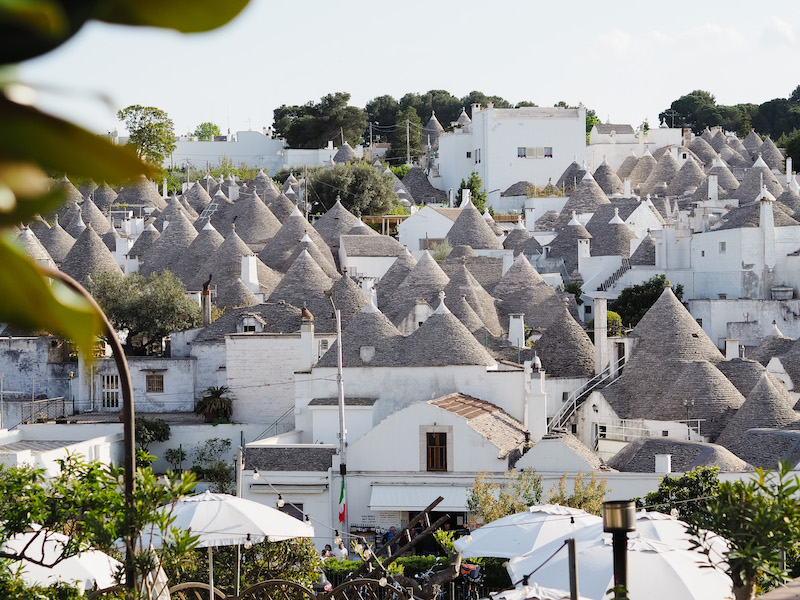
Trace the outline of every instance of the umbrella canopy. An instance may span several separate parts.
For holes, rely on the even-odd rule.
[[[88,550],[59,561],[70,538],[62,534],[38,528],[32,531],[15,535],[4,544],[3,549],[8,552],[14,552],[34,560],[51,566],[45,566],[23,559],[12,563],[12,570],[19,568],[24,582],[28,585],[37,585],[48,586],[56,582],[75,583],[82,583],[85,589],[92,589],[95,585],[100,589],[117,585],[114,575],[122,570],[122,563],[98,550]]]
[[[495,593],[490,594],[491,600],[570,600],[571,596],[569,591],[559,590],[541,587],[534,582],[533,584]],[[578,599],[586,599],[582,595]]]
[[[507,516],[487,524],[474,531],[470,535],[460,538],[454,542],[455,549],[462,553],[462,558],[481,557],[502,557],[509,558],[522,555],[537,549],[553,541],[574,537],[578,530],[598,523],[602,528],[602,519],[578,509],[557,505],[549,505],[532,506],[525,512]]]
[[[696,552],[676,549],[662,543],[642,538],[636,538],[628,540],[628,593],[630,598],[646,598],[650,600],[724,600],[732,598],[732,582],[729,576],[718,569],[710,568],[705,557]],[[611,538],[607,536],[600,540],[577,542],[576,549],[579,589],[581,595],[594,600],[599,600],[613,597],[608,592],[613,586],[613,560]],[[529,577],[541,586],[562,589],[569,586],[568,554],[565,547],[554,557]],[[519,581],[539,567],[557,548],[560,542],[556,541],[525,556],[510,560],[508,568],[512,581]]]
[[[207,491],[198,495],[184,498],[161,509],[172,514],[174,521],[170,527],[177,529],[187,530],[198,537],[197,547],[212,547],[242,544],[249,540],[254,544],[265,540],[278,541],[301,537],[314,537],[314,530],[311,525],[266,505],[226,494],[218,494]],[[141,544],[145,549],[151,545],[155,548],[160,548],[164,540],[160,530],[142,534]]]

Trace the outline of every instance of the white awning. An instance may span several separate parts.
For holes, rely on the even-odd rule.
[[[454,511],[465,512],[467,508],[467,488],[460,486],[415,485],[372,485],[369,509],[375,511],[381,510],[406,511],[421,511],[434,501],[437,497],[441,496],[445,499],[435,507],[434,511]]]

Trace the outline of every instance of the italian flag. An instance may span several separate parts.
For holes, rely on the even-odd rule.
[[[343,475],[339,501],[339,522],[345,522],[345,512],[346,508],[345,495],[345,479]]]

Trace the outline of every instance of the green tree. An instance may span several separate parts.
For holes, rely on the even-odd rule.
[[[350,93],[336,92],[322,97],[318,103],[310,102],[302,106],[282,106],[274,110],[274,129],[278,135],[283,136],[292,148],[321,148],[326,146],[329,140],[338,145],[342,143],[342,138],[354,147],[362,142],[362,136],[367,126],[367,113],[362,109],[348,105]]]
[[[467,503],[468,510],[479,524],[485,524],[506,516],[526,510],[529,506],[541,503],[543,492],[541,478],[533,469],[524,469],[520,471],[507,470],[501,481],[497,482],[494,478],[484,471],[479,472],[468,494]]]
[[[197,126],[193,134],[199,141],[209,141],[214,139],[214,136],[220,135],[220,130],[218,126],[211,122],[203,122]]]
[[[693,129],[695,133],[701,133],[709,123],[703,118],[704,112],[716,106],[716,101],[714,96],[708,92],[703,90],[694,90],[694,91],[679,98],[671,103],[670,108],[664,111],[659,114],[659,120],[663,120],[672,127],[673,122],[676,127],[688,127]],[[718,124],[716,123],[710,123],[712,125]]]
[[[636,499],[637,509],[642,509],[669,514],[675,510],[681,520],[707,530],[713,523],[704,507],[704,501],[716,495],[719,489],[719,467],[699,467],[680,476],[666,476],[662,478],[657,489],[643,497]]]
[[[373,142],[385,142],[390,141],[390,136],[391,128],[395,125],[397,112],[400,109],[398,101],[393,97],[389,95],[383,95],[375,98],[366,103],[365,109],[369,123],[373,123]],[[369,140],[369,126],[363,135],[365,140]]]
[[[724,537],[730,544],[724,568],[734,581],[733,593],[737,600],[752,600],[755,596],[757,583],[767,587],[786,580],[788,575],[783,562],[783,556],[797,547],[800,530],[800,506],[795,497],[800,488],[800,478],[790,476],[792,465],[788,463],[781,463],[775,472],[758,469],[752,479],[719,482],[717,493],[699,503],[701,510],[705,511],[708,531],[695,523],[690,523],[689,531],[696,539],[701,551],[709,554],[708,540],[712,532]]]
[[[791,157],[794,164],[799,164],[800,158],[800,128],[789,136],[786,142],[785,147],[787,156]]]
[[[481,179],[476,171],[473,171],[467,180],[462,179],[460,186],[456,194],[459,204],[462,190],[467,189],[471,190],[471,199],[476,208],[482,213],[485,211],[486,205],[487,195]]]
[[[656,275],[643,283],[624,288],[617,299],[609,305],[609,309],[619,314],[625,327],[634,327],[660,296],[666,284],[666,275]],[[679,284],[673,288],[676,297],[682,301],[684,286]]]
[[[421,121],[416,111],[413,107],[407,107],[398,111],[395,119],[396,129],[391,137],[391,146],[386,154],[385,159],[389,164],[405,164],[409,151],[412,162],[421,155],[422,127]],[[408,120],[408,127],[405,126]]]
[[[136,273],[129,276],[111,272],[102,272],[92,276],[90,290],[117,330],[128,330],[124,346],[126,353],[140,355],[161,353],[161,341],[171,333],[197,327],[202,323],[202,317],[197,303],[187,298],[183,284],[171,272],[155,273],[146,278]]]
[[[156,166],[160,166],[175,148],[175,138],[173,122],[164,111],[155,107],[147,107],[139,105],[131,105],[117,113],[118,119],[124,122],[129,134],[128,145],[132,147],[140,158]]]
[[[135,441],[145,452],[149,452],[149,445],[154,442],[159,443],[164,442],[169,440],[171,433],[171,429],[168,423],[162,419],[150,419],[142,417],[137,417],[135,424]]]
[[[536,107],[539,105],[535,103],[530,101],[522,101],[517,103],[514,107],[515,108]]]
[[[338,195],[344,207],[357,215],[386,214],[397,204],[397,195],[394,191],[392,178],[364,162],[359,162],[353,164],[337,165],[332,169],[320,169],[313,174],[309,173],[310,184],[309,195],[313,212],[323,212],[333,206]]]
[[[461,106],[465,108],[468,115],[472,118],[472,104],[478,103],[485,108],[491,101],[495,108],[511,108],[512,104],[501,97],[493,95],[487,95],[479,91],[475,90],[460,99]]]
[[[578,473],[573,482],[573,489],[571,493],[568,491],[566,471],[555,485],[548,492],[548,503],[580,509],[592,514],[600,515],[603,502],[608,491],[607,484],[605,477],[597,478],[596,473],[592,472],[588,480],[582,472]]]
[[[422,123],[426,124],[434,111],[437,119],[443,127],[448,128],[451,122],[456,120],[461,111],[462,104],[458,99],[445,90],[431,90],[423,94],[408,93],[399,100],[399,109],[404,110],[410,107],[414,109]],[[402,125],[398,119],[397,126]]]

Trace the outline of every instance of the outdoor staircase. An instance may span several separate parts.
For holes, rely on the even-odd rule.
[[[623,257],[622,261],[622,265],[613,273],[600,285],[599,290],[602,291],[606,291],[614,285],[625,273],[631,269],[631,265],[629,259]]]
[[[564,403],[561,408],[551,420],[548,425],[548,433],[553,433],[564,430],[575,413],[592,392],[613,382],[621,375],[621,367],[625,360],[624,356],[615,363],[608,366],[602,371],[572,393]]]

